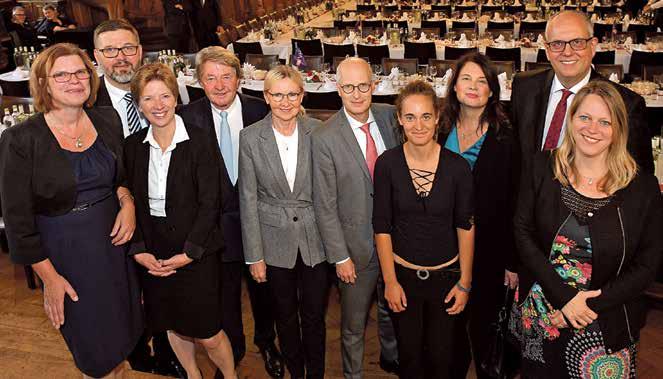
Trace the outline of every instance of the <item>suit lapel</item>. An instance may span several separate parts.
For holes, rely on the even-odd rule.
[[[393,124],[393,120],[389,120],[385,118],[385,114],[380,112],[376,112],[375,109],[371,108],[372,113],[386,148],[388,149],[396,146],[396,143],[394,133],[392,126]]]
[[[542,146],[544,127],[545,129],[545,121],[551,89],[554,76],[554,70],[549,69],[545,77],[545,81],[542,83],[542,90],[537,92],[535,104],[538,104],[533,111],[539,110],[538,119],[536,119],[534,138],[534,143],[535,151],[541,150],[540,147]]]
[[[365,158],[358,143],[354,133],[342,108],[337,114],[338,119],[339,117],[338,124],[339,130],[342,137],[346,143],[350,152],[355,159],[368,180],[372,182],[368,169]]]
[[[494,151],[497,144],[495,131],[493,127],[489,126],[486,132],[484,141],[479,152],[473,171],[475,176],[480,172],[484,164],[483,162],[487,159],[493,159],[493,157],[497,156]],[[490,157],[488,158],[482,158],[484,157]]]
[[[143,205],[144,209],[149,210],[148,191],[149,174],[150,148],[150,143],[141,142],[136,151],[136,155],[135,159],[137,172],[135,178],[139,179],[133,181],[136,187],[135,192],[139,194],[138,199]]]
[[[296,175],[292,193],[295,199],[296,198],[304,185],[304,180],[308,177],[307,173],[309,169],[310,153],[310,140],[309,135],[311,132],[311,128],[302,118],[298,118],[298,153],[297,160]]]
[[[261,147],[264,154],[264,160],[270,168],[277,183],[282,192],[282,196],[290,197],[291,193],[289,185],[288,185],[282,165],[274,133],[272,129],[271,114],[265,118],[265,122],[261,126],[262,129],[260,133],[261,141]]]
[[[201,126],[208,129],[212,146],[212,150],[220,163],[220,175],[222,176],[222,180],[226,181],[231,187],[235,188],[236,184],[234,186],[231,181],[221,154],[218,137],[216,133],[216,130],[212,113],[214,111],[212,107],[211,103],[207,97],[205,97],[203,102],[200,103],[204,105],[200,108],[200,114]]]

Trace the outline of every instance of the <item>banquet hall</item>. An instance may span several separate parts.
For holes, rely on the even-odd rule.
[[[513,77],[522,72],[552,69],[546,53],[546,22],[561,10],[575,10],[588,14],[598,44],[592,62],[592,69],[610,81],[639,94],[644,100],[646,126],[653,154],[654,172],[663,188],[663,0],[385,0],[0,0],[0,118],[0,135],[36,114],[30,71],[41,51],[63,42],[79,46],[93,61],[95,71],[90,74],[103,78],[104,69],[94,56],[102,54],[95,46],[95,28],[107,20],[125,19],[137,31],[140,41],[139,65],[162,63],[174,73],[178,109],[206,98],[206,92],[199,76],[197,52],[217,45],[235,55],[240,63],[239,93],[266,101],[267,73],[281,65],[292,66],[301,73],[304,96],[301,104],[307,116],[325,123],[344,107],[337,68],[347,57],[362,57],[370,66],[375,87],[372,93],[372,103],[393,105],[401,91],[413,81],[423,80],[428,83],[443,104],[449,93],[456,62],[467,54],[478,53],[490,59],[498,71],[501,105],[510,110]],[[62,336],[44,311],[43,282],[30,264],[12,263],[3,217],[0,212],[0,378],[78,378],[81,374]],[[663,268],[658,268],[656,280],[644,293],[648,306],[646,326],[641,331],[637,357],[639,378],[663,378]],[[241,321],[246,349],[236,370],[239,378],[268,378],[265,352],[254,344],[253,300],[249,295],[251,276],[246,274],[241,279]],[[325,378],[343,378],[341,295],[337,285],[331,285],[326,305],[326,345]],[[384,369],[380,350],[379,312],[374,301],[369,314],[366,329],[363,371],[365,378],[397,378]],[[219,377],[216,366],[200,346],[195,347],[202,378]],[[142,370],[125,361],[121,368],[123,378],[147,378],[168,377],[155,370]],[[472,364],[466,378],[477,378]],[[337,274],[330,268],[328,278],[334,282]]]

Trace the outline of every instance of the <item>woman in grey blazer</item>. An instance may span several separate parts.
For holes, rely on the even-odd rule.
[[[316,224],[312,203],[312,190],[310,136],[312,130],[320,125],[319,121],[304,116],[301,104],[304,92],[301,75],[294,69],[286,66],[278,66],[267,73],[263,94],[272,111],[265,118],[240,132],[239,155],[239,185],[240,209],[244,255],[253,277],[257,282],[268,282],[274,298],[277,332],[287,368],[293,378],[323,378],[325,361],[325,310],[328,288],[326,258]]]

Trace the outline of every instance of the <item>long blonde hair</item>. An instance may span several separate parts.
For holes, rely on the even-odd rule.
[[[607,161],[608,172],[597,184],[598,188],[611,196],[617,191],[626,187],[636,175],[638,168],[635,161],[627,149],[628,131],[627,111],[622,97],[612,84],[603,80],[596,80],[590,82],[577,93],[572,102],[566,121],[567,131],[559,148],[553,153],[554,161],[554,173],[557,180],[564,186],[570,185],[569,174],[575,179],[580,176],[574,163],[575,157],[576,142],[571,131],[573,119],[584,100],[590,95],[597,95],[604,101],[610,111],[612,132],[612,141],[608,148]]]

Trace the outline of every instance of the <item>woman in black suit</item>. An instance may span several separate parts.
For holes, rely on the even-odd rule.
[[[134,202],[124,182],[121,120],[111,107],[90,108],[95,100],[99,80],[92,64],[84,51],[71,44],[57,44],[43,51],[33,63],[30,80],[30,89],[38,113],[23,123],[4,131],[0,140],[0,191],[10,253],[14,263],[32,266],[43,282],[44,304],[46,312],[54,327],[60,330],[77,366],[86,376],[113,378],[141,335],[143,324],[139,287],[133,260],[127,256],[126,244],[131,238],[135,227]]]
[[[514,206],[514,197],[517,187],[517,144],[507,116],[503,111],[500,102],[500,88],[495,68],[485,56],[477,53],[465,56],[458,61],[449,86],[450,90],[441,119],[440,144],[464,157],[472,169],[475,192],[475,223],[476,229],[472,295],[470,301],[469,330],[474,361],[478,378],[488,377],[481,367],[491,336],[490,329],[491,323],[495,322],[504,300],[505,285],[515,288],[519,280],[516,273],[515,248],[511,226]],[[463,364],[465,369],[470,362],[465,360]]]
[[[142,280],[148,329],[154,332],[167,331],[170,344],[190,379],[201,379],[201,374],[195,360],[195,342],[202,344],[210,357],[226,378],[236,378],[230,342],[221,328],[219,261],[220,247],[214,235],[219,232],[218,223],[220,208],[218,161],[209,147],[207,131],[186,126],[180,117],[175,115],[178,90],[176,78],[171,70],[163,64],[150,64],[140,68],[131,83],[131,91],[138,104],[139,109],[150,123],[149,127],[127,138],[125,145],[125,157],[128,186],[135,194],[138,225],[129,252],[142,267]]]

